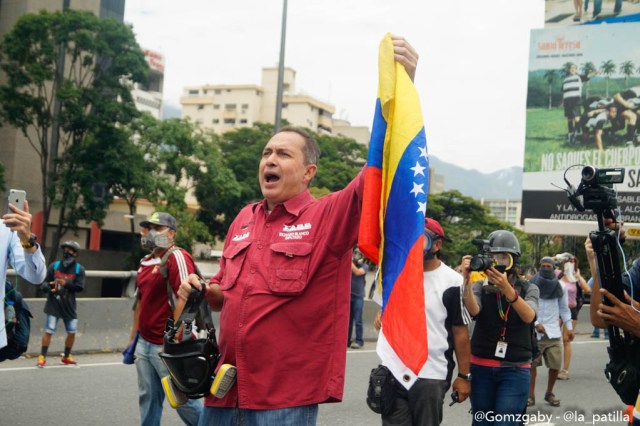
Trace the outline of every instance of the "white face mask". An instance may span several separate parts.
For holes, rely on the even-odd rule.
[[[571,262],[568,262],[564,264],[564,275],[569,282],[573,282],[577,281],[577,280],[575,276],[575,264]]]

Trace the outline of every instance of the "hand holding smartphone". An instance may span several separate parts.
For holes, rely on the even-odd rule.
[[[19,209],[24,211],[25,207],[26,191],[17,189],[10,189],[8,193],[7,202],[6,213],[12,213],[9,207],[9,203]]]

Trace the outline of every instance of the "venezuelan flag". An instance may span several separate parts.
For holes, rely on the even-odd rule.
[[[428,355],[423,274],[423,236],[429,181],[429,162],[421,110],[418,95],[412,82],[402,65],[395,62],[391,36],[387,34],[381,43],[379,51],[379,78],[378,95],[366,169],[362,216],[359,231],[359,246],[361,251],[380,267],[383,308],[383,334],[395,353],[405,366],[417,374],[427,360]]]

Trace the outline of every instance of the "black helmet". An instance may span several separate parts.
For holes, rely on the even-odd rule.
[[[512,232],[505,230],[498,230],[491,233],[488,238],[489,240],[489,253],[503,252],[510,253],[517,257],[521,256],[520,246],[518,241],[516,237]]]
[[[70,248],[71,249],[76,253],[79,253],[80,249],[80,246],[76,241],[70,240],[63,242],[60,247],[63,249],[66,247]]]

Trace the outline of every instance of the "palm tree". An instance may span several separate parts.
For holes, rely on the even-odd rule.
[[[609,82],[610,76],[616,72],[616,67],[612,60],[608,60],[601,63],[600,72],[605,75],[606,89],[606,95],[605,95],[608,99],[609,95]]]
[[[595,74],[597,70],[597,69],[593,63],[593,62],[588,61],[590,62],[583,63],[581,69],[582,75],[589,77],[590,76]],[[585,98],[589,98],[589,80],[588,80],[584,83],[585,93]]]
[[[549,100],[548,105],[548,109],[551,109],[552,105],[552,94],[553,84],[557,81],[558,77],[556,70],[549,70],[544,74],[543,79],[547,82],[548,86],[548,98]]]
[[[631,60],[627,60],[620,64],[619,69],[620,73],[624,75],[625,77],[625,89],[628,89],[628,82],[629,78],[633,75],[635,70],[635,66]]]

